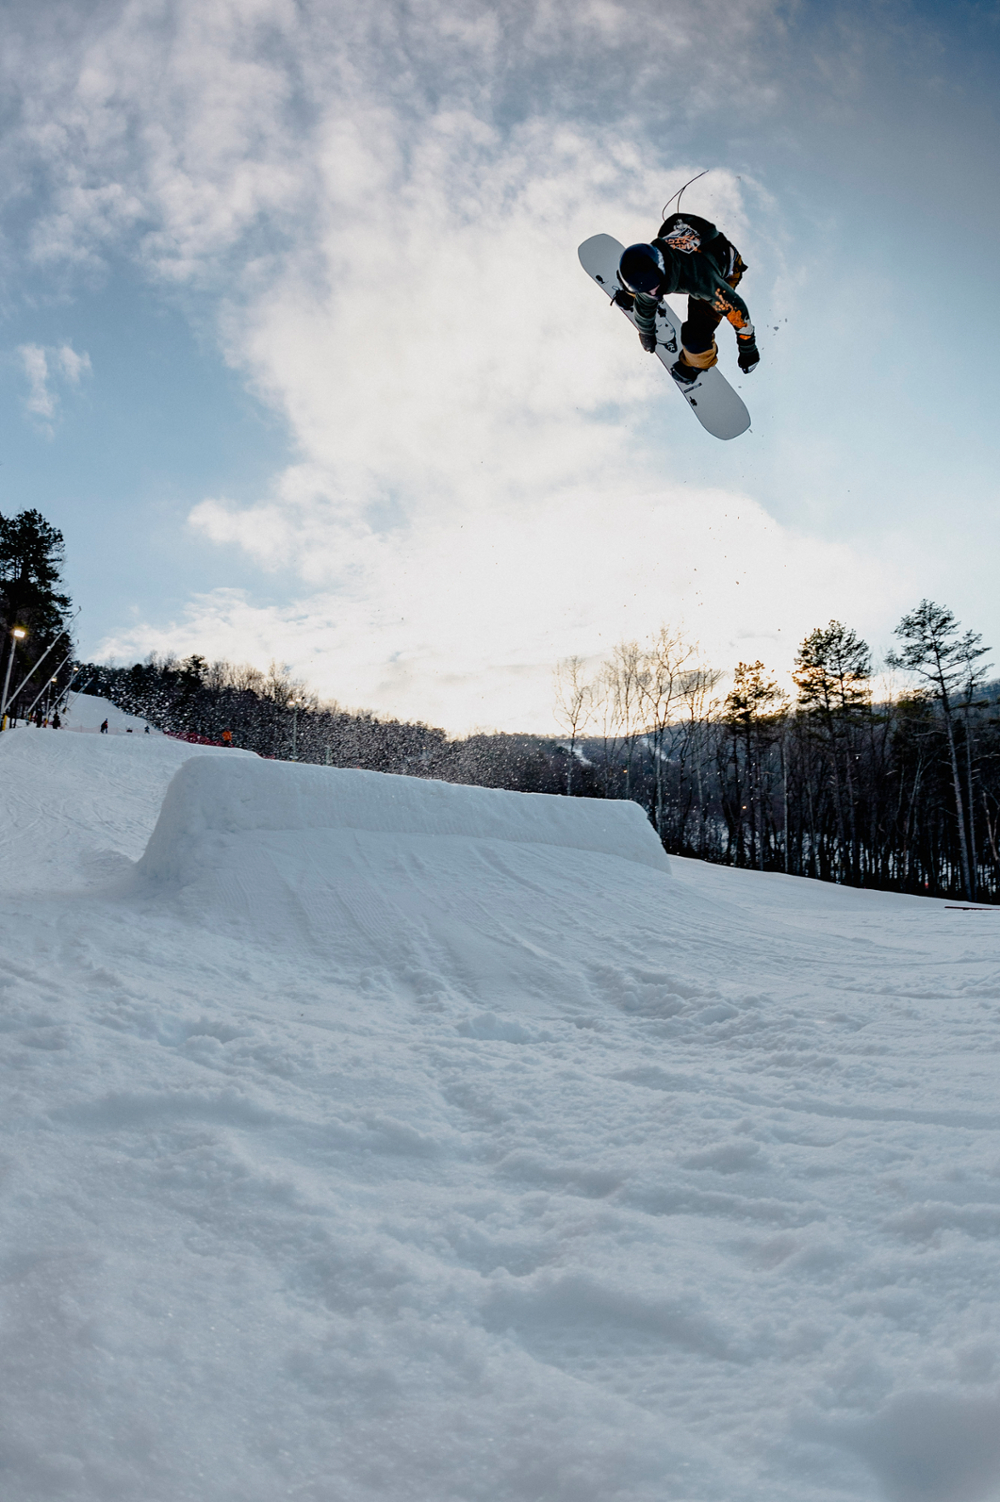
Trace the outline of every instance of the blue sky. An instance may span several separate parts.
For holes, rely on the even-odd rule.
[[[159,0],[42,4],[4,7],[0,507],[37,506],[64,531],[84,653],[132,660],[152,650],[288,663],[324,696],[448,726],[551,729],[552,664],[572,652],[596,660],[616,641],[682,622],[720,668],[757,656],[785,672],[804,633],[836,614],[884,651],[899,615],[927,594],[1000,645],[1000,603],[995,585],[997,132],[998,8],[979,5],[703,3],[430,0],[366,7],[281,0]],[[705,436],[619,316],[607,312],[576,264],[576,243],[592,232],[646,238],[666,197],[703,166],[713,169],[684,202],[724,226],[751,265],[742,289],[761,334],[762,366],[743,386],[753,430],[727,446]]]

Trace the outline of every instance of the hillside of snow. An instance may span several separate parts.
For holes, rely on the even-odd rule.
[[[0,736],[0,1395],[0,1494],[22,1502],[270,1502],[285,1497],[311,1502],[992,1502],[1000,1489],[1000,913],[667,860],[638,808],[279,763],[141,734],[115,737],[20,729]]]
[[[109,700],[103,697],[70,691],[67,695],[62,714],[63,728],[90,733],[99,733],[101,724],[106,721],[109,735],[126,734],[130,729],[134,733],[142,734],[146,732],[148,722],[143,718],[124,712]],[[150,726],[150,734],[159,735],[164,733]]]

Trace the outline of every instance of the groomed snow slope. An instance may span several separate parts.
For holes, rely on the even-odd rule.
[[[163,740],[16,732],[0,738],[0,805],[6,825],[0,1012],[0,1494],[21,1499],[364,1502],[739,1502],[743,1499],[986,1502],[1000,1493],[1000,914],[671,861],[669,872],[636,811],[198,753]],[[25,813],[41,786],[73,826]],[[167,753],[181,769],[164,799]],[[104,861],[110,881],[84,887]]]
[[[77,732],[99,733],[102,722],[108,721],[108,735],[126,734],[130,729],[133,733],[144,734],[148,723],[144,718],[126,713],[108,700],[100,696],[71,692],[67,696],[62,718],[64,728]],[[150,726],[150,735],[161,736],[162,732]]]
[[[144,851],[156,813],[173,776],[192,756],[192,746],[163,736],[83,736],[23,726],[0,737],[0,892],[85,886],[128,871]],[[257,762],[252,753],[199,747],[203,760],[214,756]]]

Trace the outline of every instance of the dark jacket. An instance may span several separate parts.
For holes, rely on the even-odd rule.
[[[679,293],[710,304],[714,311],[729,320],[740,335],[752,337],[753,330],[748,308],[731,284],[730,278],[737,280],[745,268],[737,251],[713,223],[695,214],[672,214],[664,223],[652,243],[663,255],[668,270],[664,294]],[[655,333],[655,315],[659,300],[637,293],[634,305],[635,323],[641,332]]]

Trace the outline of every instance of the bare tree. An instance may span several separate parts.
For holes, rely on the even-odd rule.
[[[585,660],[575,655],[560,661],[555,670],[555,688],[556,716],[561,728],[565,731],[569,739],[566,786],[566,795],[571,796],[577,741],[591,720],[595,709],[595,686],[584,678]]]
[[[699,855],[703,854],[707,814],[707,802],[705,786],[705,773],[712,760],[709,742],[712,730],[711,719],[719,703],[709,698],[724,676],[720,671],[699,665],[683,673],[681,681],[681,696],[686,713],[683,725],[682,755],[684,763],[693,762],[695,773],[697,816],[697,838],[694,844]]]
[[[683,698],[686,672],[697,650],[679,630],[662,626],[648,650],[642,654],[638,675],[639,703],[647,735],[652,739],[655,791],[654,824],[662,839],[664,831],[664,793],[666,762],[666,734],[677,705]]]
[[[601,777],[602,790],[605,797],[618,797],[621,774],[620,757],[624,742],[622,718],[623,698],[620,688],[617,654],[601,665],[593,681],[592,690],[593,718],[599,723],[602,746]]]
[[[625,798],[629,799],[632,794],[636,744],[643,731],[643,698],[642,679],[645,666],[644,654],[636,641],[621,641],[613,650],[611,658],[606,665],[606,677],[610,693],[615,726],[623,747],[625,756]]]

